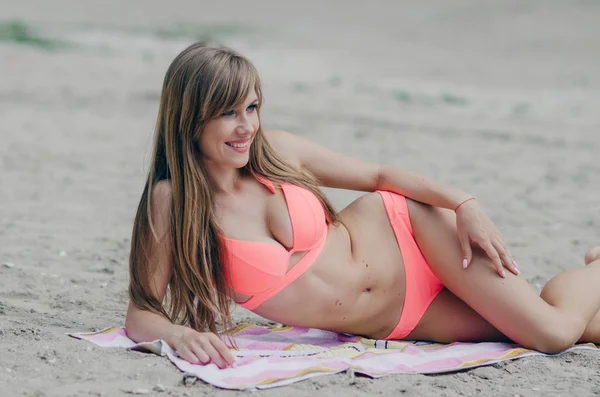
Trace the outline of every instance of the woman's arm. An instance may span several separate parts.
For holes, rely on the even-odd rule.
[[[225,343],[215,334],[208,332],[198,332],[188,327],[174,324],[162,315],[138,308],[134,303],[130,301],[126,317],[125,328],[129,337],[136,342],[160,339],[165,341],[180,354],[182,358],[192,363],[204,363],[213,362],[221,368],[233,364],[235,360]],[[150,279],[148,293],[158,300],[162,302],[165,296],[173,268],[171,260],[170,223],[170,209],[172,193],[169,181],[161,181],[152,189],[152,215],[156,236],[150,235],[151,240],[148,265],[148,271]]]
[[[166,341],[171,346],[175,346],[175,342],[181,332],[182,326],[171,323],[167,318],[159,314],[137,308],[133,302],[130,302],[127,310],[125,326],[129,338],[137,342],[152,341],[159,339]]]
[[[377,186],[377,190],[383,190],[392,191],[401,194],[414,200],[434,206],[453,210],[463,201],[472,197],[471,195],[456,189],[452,188],[409,171],[394,167],[386,166],[379,167],[379,174]]]
[[[290,163],[307,168],[325,187],[364,191],[386,190],[396,192],[419,202],[443,208],[453,209],[464,200],[472,196],[465,193],[411,172],[399,168],[372,163],[353,158],[327,149],[302,137],[282,131],[265,131],[269,141]]]
[[[266,134],[271,144],[289,161],[308,170],[319,180],[322,185],[327,187],[365,191],[386,190],[398,193],[417,201],[434,206],[455,210],[457,217],[457,224],[460,242],[463,250],[463,267],[465,268],[470,264],[472,256],[471,241],[482,247],[494,263],[499,274],[505,276],[503,266],[514,273],[519,274],[516,264],[510,255],[502,237],[492,222],[475,200],[465,202],[471,195],[400,168],[375,164],[352,158],[332,151],[299,136],[282,131],[267,131]]]

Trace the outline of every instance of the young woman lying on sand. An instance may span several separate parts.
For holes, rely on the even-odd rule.
[[[284,131],[263,131],[260,126],[261,88],[256,69],[245,58],[227,48],[194,44],[179,54],[168,69],[162,89],[151,167],[134,223],[130,261],[130,302],[125,327],[132,340],[147,341],[162,338],[192,364],[212,362],[222,368],[232,364],[235,359],[217,332],[231,327],[230,302],[235,302],[268,319],[288,325],[311,327],[384,339],[430,340],[439,342],[512,340],[526,347],[549,353],[560,352],[578,341],[600,343],[600,246],[588,251],[585,267],[563,273],[550,280],[539,296],[521,276],[495,226],[472,196],[400,169],[364,162],[336,153]],[[324,186],[368,192],[338,213],[318,188]]]

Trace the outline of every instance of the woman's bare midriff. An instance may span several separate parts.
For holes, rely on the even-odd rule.
[[[326,244],[317,261],[301,276],[286,288],[254,310],[257,314],[282,324],[317,328],[362,335],[380,339],[392,332],[400,317],[404,301],[405,281],[402,257],[380,195],[376,193],[369,193],[357,199],[339,213],[340,225],[330,225]]]

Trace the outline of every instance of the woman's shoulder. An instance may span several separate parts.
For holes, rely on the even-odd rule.
[[[288,162],[298,166],[301,164],[301,153],[298,146],[298,138],[295,134],[281,130],[264,130],[263,133],[272,148],[282,157]]]
[[[152,206],[154,215],[165,216],[163,215],[167,214],[171,206],[173,193],[172,192],[172,188],[171,181],[167,179],[156,182],[152,188],[151,197],[151,206]]]
[[[282,147],[289,146],[290,137],[292,134],[288,132],[281,130],[273,129],[271,130],[263,130],[263,134],[271,146],[272,146],[276,149],[280,149]]]
[[[152,195],[155,200],[166,201],[170,201],[172,197],[172,188],[171,181],[167,179],[159,181],[155,183],[152,189]]]

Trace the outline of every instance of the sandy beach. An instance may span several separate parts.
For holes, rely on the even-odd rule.
[[[242,2],[129,0],[51,1],[3,0],[0,13],[0,361],[0,396],[125,396],[144,388],[153,396],[219,396],[242,395],[203,384],[182,385],[182,374],[165,359],[133,352],[104,349],[67,337],[66,333],[123,325],[127,302],[128,256],[133,215],[142,191],[164,72],[175,54],[197,39],[229,44],[252,60],[261,74],[264,90],[263,126],[297,133],[335,150],[362,159],[406,168],[472,193],[480,200],[503,234],[526,279],[538,289],[559,271],[582,266],[585,251],[600,240],[600,3],[592,1],[375,1]],[[270,396],[340,395],[349,396],[600,396],[600,353],[580,351],[557,357],[529,358],[447,375],[398,375],[374,380],[362,377],[351,382],[345,375],[327,376],[256,394]],[[325,189],[340,210],[361,193]],[[235,309],[236,322],[270,323],[243,309]],[[158,383],[167,390],[152,390]]]

